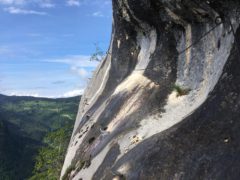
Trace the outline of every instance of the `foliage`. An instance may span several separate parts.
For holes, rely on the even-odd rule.
[[[173,87],[173,90],[177,92],[177,96],[183,96],[188,94],[190,90],[191,89],[187,89],[180,87],[180,86],[175,84]]]
[[[61,170],[64,160],[64,158],[71,135],[72,129],[72,125],[67,125],[64,127],[59,129],[59,130],[49,133],[44,139],[46,146],[40,149],[39,153],[36,158],[36,161],[34,171],[34,175],[29,179],[32,180],[44,180],[48,179],[55,180],[59,179]]]
[[[106,53],[103,52],[100,48],[96,42],[95,44],[95,49],[96,47],[95,51],[91,56],[90,61],[100,61],[105,57]]]

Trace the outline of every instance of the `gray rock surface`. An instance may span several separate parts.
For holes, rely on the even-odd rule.
[[[226,1],[220,0],[212,0],[206,1],[192,0],[113,0],[113,24],[112,39],[107,57],[102,62],[97,69],[81,101],[75,126],[62,171],[62,179],[97,179],[164,179],[240,179],[240,94],[240,85],[239,56],[238,48],[240,34],[238,13],[240,5],[237,0]]]

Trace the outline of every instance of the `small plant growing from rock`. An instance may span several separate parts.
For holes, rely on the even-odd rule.
[[[91,55],[90,60],[91,61],[96,61],[100,62],[106,55],[107,54],[103,52],[105,51],[102,51],[100,47],[99,47],[97,43],[95,43],[95,48],[96,48],[94,53]]]
[[[182,96],[189,94],[190,90],[191,89],[186,88],[182,88],[182,87],[176,84],[173,86],[173,90],[177,92],[177,97]]]

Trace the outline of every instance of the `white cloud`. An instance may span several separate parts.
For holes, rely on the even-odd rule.
[[[26,7],[24,6],[34,5],[38,6],[42,8],[51,8],[55,7],[55,4],[51,1],[53,0],[31,0],[33,1],[27,0],[0,0],[0,4],[2,4],[7,6],[24,7],[22,6]]]
[[[9,5],[21,5],[26,3],[26,0],[0,0],[0,4]]]
[[[103,13],[100,11],[96,11],[98,12],[94,12],[92,15],[92,16],[97,17],[104,17]]]
[[[84,89],[77,89],[75,90],[69,91],[63,94],[63,97],[72,97],[80,95],[82,95],[84,91]]]
[[[82,95],[84,93],[84,89],[73,89],[75,90],[71,90],[64,93],[60,95],[40,95],[40,94],[36,92],[22,91],[17,92],[19,91],[17,91],[5,93],[2,92],[0,93],[8,96],[22,96],[33,97],[37,97],[54,98],[65,98],[77,96]]]
[[[99,63],[100,62],[94,61],[90,61],[90,56],[78,55],[74,55],[76,56],[70,56],[63,58],[54,59],[44,60],[44,62],[54,63],[58,63],[67,64],[70,66],[70,71],[75,74],[81,77],[81,78],[86,80],[87,78],[91,76],[91,73],[85,69],[88,68],[96,68]]]
[[[111,6],[112,2],[111,0],[81,0],[81,4],[85,5],[89,5],[98,7],[103,8],[107,6]]]
[[[78,75],[83,78],[86,78],[89,74],[85,69],[80,67],[74,66],[72,66],[71,69],[72,72]]]
[[[40,97],[38,93],[34,92],[12,92],[7,95],[14,96],[27,96],[36,97]]]
[[[62,58],[50,59],[44,60],[44,62],[55,63],[59,63],[68,64],[73,66],[82,67],[92,67],[94,68],[100,63],[96,61],[90,61],[91,56],[79,55],[71,55],[73,56],[69,56]]]
[[[56,5],[49,1],[41,1],[39,4],[40,7],[45,8],[54,8],[55,6]]]
[[[38,7],[47,8],[52,8],[56,6],[56,4],[52,2],[56,2],[57,3],[59,1],[47,0],[0,0],[0,4],[12,6],[20,6],[34,4],[40,6]],[[96,6],[102,8],[103,8],[106,6],[108,6],[112,4],[111,0],[100,0],[102,1],[96,0],[65,0],[67,6],[74,6],[87,5]]]
[[[67,0],[67,5],[70,6],[80,6],[80,4],[79,0]]]
[[[26,14],[41,15],[47,15],[47,13],[45,12],[31,10],[19,8],[13,7],[7,7],[9,8],[4,8],[5,11],[11,14],[21,14],[28,15]]]

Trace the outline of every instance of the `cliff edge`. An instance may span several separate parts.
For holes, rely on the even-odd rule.
[[[227,2],[223,0],[210,0],[206,1],[194,0],[113,0],[113,23],[112,38],[108,54],[98,67],[81,100],[77,119],[62,171],[61,179],[87,180],[92,179],[157,179],[238,179],[240,175],[240,74],[239,68],[240,58],[239,38],[240,34],[239,24],[240,5],[238,0],[231,0]]]

